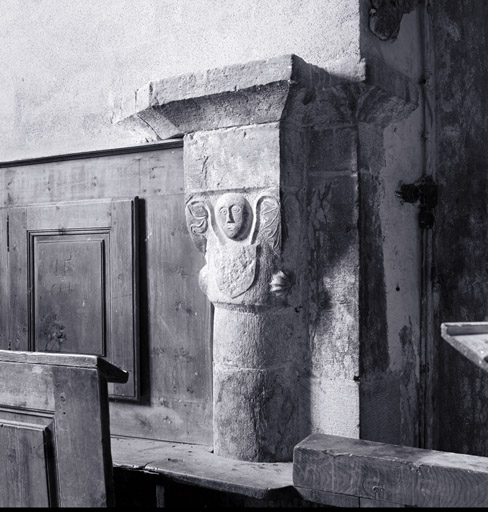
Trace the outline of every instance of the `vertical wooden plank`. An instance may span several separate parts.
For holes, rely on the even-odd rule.
[[[107,412],[107,400],[106,393],[100,394],[101,385],[98,371],[90,368],[75,368],[64,366],[53,366],[53,388],[49,391],[53,394],[56,407],[55,414],[56,422],[55,437],[57,448],[57,466],[65,470],[58,473],[59,489],[59,507],[104,507],[112,503],[107,503],[107,484],[111,485],[112,470],[108,424],[103,417]],[[85,492],[90,488],[90,493]]]
[[[28,350],[28,292],[27,271],[29,262],[28,253],[28,247],[26,221],[26,208],[13,208],[9,210],[9,270],[8,274],[9,306],[8,310],[9,320],[8,331],[9,341],[8,339],[9,348],[15,350]]]
[[[138,398],[139,394],[138,378],[139,358],[137,284],[137,253],[137,198],[133,201],[113,201],[111,205],[112,223],[110,242],[111,318],[110,322],[111,330],[110,336],[111,358],[114,364],[129,372],[129,379],[127,384],[114,384],[112,395],[127,398]]]
[[[8,277],[8,208],[1,208],[0,211],[0,349],[9,349],[9,293],[8,286],[9,282]]]
[[[198,285],[198,273],[205,263],[203,257],[197,252],[188,235],[184,214],[184,195],[173,195],[151,200],[151,213],[151,258],[148,263],[150,294],[152,301],[150,316],[155,319],[153,326],[155,335],[153,351],[159,365],[157,385],[155,391],[161,396],[171,400],[188,402],[190,408],[192,402],[211,400],[211,345],[210,341],[211,321],[211,306]]]

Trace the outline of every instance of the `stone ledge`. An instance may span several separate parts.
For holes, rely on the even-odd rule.
[[[330,71],[308,64],[296,55],[291,54],[269,59],[239,64],[153,81],[140,88],[131,96],[118,102],[113,112],[112,121],[139,135],[143,134],[147,140],[159,140],[197,131],[281,121],[286,117],[304,121],[308,125],[324,122],[330,112],[322,107],[327,103],[337,104],[340,110],[350,109],[351,95],[341,89],[352,86],[352,93],[359,101],[359,114],[352,114],[351,120],[355,118],[366,122],[383,121],[387,122],[393,117],[410,113],[418,104],[418,87],[413,80],[375,60],[334,64]]]

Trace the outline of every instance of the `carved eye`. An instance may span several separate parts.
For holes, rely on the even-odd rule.
[[[225,207],[221,207],[223,208],[220,208],[219,212],[220,214],[225,216],[226,214],[227,216],[227,208]]]
[[[233,210],[236,213],[240,213],[241,211],[241,207],[239,206],[235,206],[234,205]]]

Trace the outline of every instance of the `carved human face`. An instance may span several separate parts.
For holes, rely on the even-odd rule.
[[[219,226],[224,234],[231,239],[237,239],[242,238],[247,234],[251,212],[250,206],[246,199],[241,194],[225,194],[216,202],[216,216]]]

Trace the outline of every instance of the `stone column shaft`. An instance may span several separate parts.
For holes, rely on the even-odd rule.
[[[282,221],[282,198],[290,191],[297,193],[302,176],[294,177],[294,182],[287,188],[283,173],[281,139],[283,129],[278,123],[272,122],[194,133],[186,137],[184,147],[188,226],[197,246],[205,253],[207,264],[201,273],[200,284],[215,307],[213,337],[214,450],[216,454],[245,460],[262,461],[291,460],[293,446],[300,440],[297,360],[306,336],[306,328],[301,308],[294,309],[300,301],[296,280],[300,267],[289,249],[290,241],[296,241],[298,232],[288,233],[284,240]],[[240,210],[247,209],[246,219],[238,236],[226,231],[237,219],[221,217],[224,210],[232,211],[236,204]],[[294,201],[286,199],[295,209],[294,214],[300,216],[296,195],[291,194]]]

